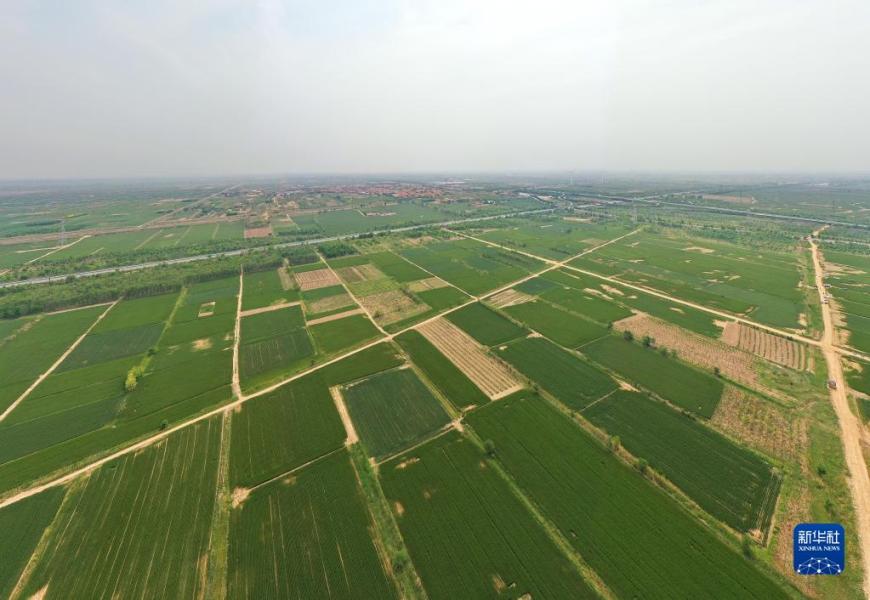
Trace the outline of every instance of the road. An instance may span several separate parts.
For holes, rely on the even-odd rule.
[[[830,398],[839,422],[845,458],[849,474],[848,480],[853,502],[858,538],[854,543],[860,544],[864,575],[864,587],[865,597],[870,598],[870,479],[861,446],[863,425],[850,408],[840,357],[834,344],[836,330],[830,304],[825,302],[826,292],[824,285],[823,261],[817,240],[811,239],[811,245],[816,285],[821,302],[824,327],[820,347],[826,361],[829,380],[835,383],[835,387],[829,387]],[[821,229],[814,233],[820,233]]]
[[[153,261],[66,274],[36,277],[30,279],[5,282],[0,282],[0,288],[5,288],[64,281],[68,278],[85,278],[119,272],[129,272],[166,265],[182,264],[221,257],[239,256],[248,253],[272,250],[270,249],[322,244],[328,242],[355,239],[370,232],[361,232],[276,244],[205,254],[181,257],[159,261]],[[530,210],[441,222],[437,222],[379,230],[375,234],[398,233],[431,227],[448,226],[465,223],[515,217],[548,212],[552,212],[556,208],[543,208]]]
[[[476,302],[478,298],[473,298],[462,304],[442,311],[425,320],[388,335],[380,337],[372,341],[331,359],[288,377],[268,387],[246,395],[239,389],[236,375],[238,371],[238,345],[240,330],[239,326],[242,301],[241,288],[237,308],[234,347],[234,372],[232,384],[234,400],[140,440],[84,465],[70,472],[26,489],[22,489],[0,501],[0,509],[37,494],[44,490],[64,484],[118,458],[152,445],[180,430],[227,411],[232,410],[246,402],[269,393],[281,387],[317,371],[384,342],[390,340],[403,333],[435,320]],[[492,296],[555,269],[562,267],[569,261],[616,242],[640,231],[637,229],[624,235],[587,249],[558,263],[548,259],[548,266],[504,285],[481,296],[482,299]]]

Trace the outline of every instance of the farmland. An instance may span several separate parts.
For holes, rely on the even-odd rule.
[[[695,370],[650,348],[645,348],[640,344],[608,336],[583,348],[583,352],[593,360],[639,384],[679,407],[706,418],[711,417],[723,392],[723,383],[712,375]]]
[[[771,466],[714,431],[656,401],[637,393],[620,390],[590,407],[583,413],[586,418],[612,435],[617,435],[626,449],[635,456],[647,460],[651,466],[666,476],[709,513],[740,531],[755,531],[764,538],[771,518],[779,487],[779,478],[772,471]]]
[[[343,451],[297,473],[288,481],[276,481],[255,491],[238,508],[232,508],[228,563],[227,592],[230,598],[254,598],[277,597],[312,598],[360,597],[360,589],[366,597],[397,598],[393,584],[381,561],[370,535],[370,519],[347,454]]]
[[[482,437],[494,441],[501,464],[566,536],[571,544],[619,597],[639,596],[669,598],[679,595],[694,597],[730,595],[735,597],[786,598],[785,592],[731,548],[681,510],[666,496],[629,468],[620,464],[607,450],[546,404],[535,399],[519,397],[506,400],[470,414],[467,420]],[[704,573],[704,577],[693,577],[691,573]]]
[[[722,185],[702,194],[642,200],[686,185],[623,177],[602,183],[528,178],[353,183],[324,176],[218,185],[201,182],[148,194],[130,184],[141,204],[94,188],[69,195],[70,210],[61,212],[53,191],[0,198],[0,280],[34,279],[34,283],[0,289],[0,372],[0,557],[0,597],[392,598],[546,598],[863,597],[863,505],[850,439],[861,441],[870,422],[870,361],[861,351],[867,276],[866,232],[843,226],[818,229],[833,325],[824,320],[804,223],[706,212],[705,208],[755,199],[747,206],[778,205],[761,188],[748,194]],[[799,522],[841,522],[849,533],[847,569],[839,578],[796,577],[791,564],[791,529]],[[516,208],[544,208],[538,213],[478,221]],[[854,439],[841,433],[851,414],[859,420]],[[808,191],[794,210],[815,211]],[[684,211],[669,200],[692,202]]]
[[[450,314],[447,318],[453,323],[471,336],[480,343],[486,346],[492,346],[504,343],[526,334],[525,330],[491,309],[480,303],[474,303]]]
[[[568,406],[575,409],[580,409],[616,389],[618,385],[611,378],[582,359],[560,348],[546,339],[533,337],[520,340],[499,348],[499,355],[519,371]]]
[[[108,464],[73,486],[52,525],[49,543],[21,587],[24,598],[47,588],[50,595],[54,589],[72,596],[141,596],[148,591],[167,597],[192,596],[202,591],[202,579],[207,565],[201,560],[208,547],[220,435],[220,419],[211,419],[187,430],[158,446]],[[142,539],[152,541],[153,546],[141,547]]]
[[[596,596],[571,563],[560,551],[495,471],[482,460],[479,450],[459,434],[451,432],[381,466],[385,492],[393,507],[410,552],[430,598],[484,597],[499,596],[509,589],[511,597],[588,598]]]
[[[345,438],[345,433],[326,386],[318,376],[301,379],[248,403],[242,410],[233,415],[231,452],[230,457],[230,480],[233,486],[250,487],[277,476],[340,447]]]
[[[460,410],[469,405],[482,405],[488,401],[488,397],[458,368],[432,345],[423,335],[416,331],[407,331],[395,339],[409,355],[412,361],[444,394],[456,408]]]
[[[450,421],[449,417],[438,401],[411,369],[398,369],[373,376],[345,387],[342,391],[348,410],[362,441],[372,456],[379,459],[396,452],[445,426]]]

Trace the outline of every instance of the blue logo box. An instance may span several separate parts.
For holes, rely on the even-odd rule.
[[[833,523],[805,523],[795,526],[793,534],[793,565],[796,573],[802,575],[837,575],[845,571],[845,532],[842,525]]]

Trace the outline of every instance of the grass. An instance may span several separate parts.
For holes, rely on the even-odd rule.
[[[429,598],[484,598],[488,597],[575,598],[596,597],[569,559],[564,555],[499,475],[482,457],[482,452],[467,439],[454,431],[380,466],[381,477],[387,498],[396,509],[396,518]]]
[[[371,456],[379,459],[394,453],[434,432],[449,422],[449,417],[437,400],[411,369],[399,369],[376,375],[349,386],[342,391],[346,405],[358,434]]]
[[[230,481],[232,486],[250,487],[288,471],[340,447],[346,439],[345,431],[326,385],[316,375],[302,378],[265,395],[245,403],[240,412],[233,415],[230,461]]]
[[[463,330],[480,343],[486,346],[492,346],[504,343],[527,334],[527,330],[517,325],[497,312],[478,302],[448,314],[446,318]]]
[[[371,520],[347,453],[342,451],[296,473],[290,483],[277,481],[255,491],[231,515],[227,593],[229,598],[351,598],[356,597],[397,598],[396,590],[379,557],[369,531]]]
[[[208,547],[220,440],[220,418],[213,418],[180,431],[159,444],[108,463],[89,476],[76,481],[56,518],[46,547],[23,588],[26,597],[45,587],[69,597],[140,597],[148,595],[163,597],[194,597],[201,590],[206,566],[201,559]]]
[[[488,402],[488,397],[464,374],[419,332],[412,330],[400,335],[395,339],[408,354],[412,361],[458,410],[470,405],[482,405]]]
[[[379,332],[372,322],[363,314],[358,314],[310,326],[308,328],[320,353],[328,355],[333,354],[341,350],[348,349],[378,336]]]
[[[617,388],[617,384],[607,375],[575,355],[560,348],[548,340],[538,337],[519,340],[497,350],[500,356],[527,377],[572,409],[581,409]]]
[[[0,529],[3,533],[3,544],[0,544],[0,597],[9,598],[14,587],[43,534],[54,518],[64,496],[65,488],[56,486],[0,510]]]
[[[617,597],[670,598],[732,597],[749,598],[787,598],[786,592],[732,548],[679,507],[672,499],[649,483],[636,471],[624,465],[592,437],[547,403],[533,397],[514,396],[469,414],[466,420],[482,438],[492,440],[500,463],[519,486],[561,532]]]
[[[607,329],[591,321],[581,318],[548,303],[541,301],[533,301],[507,307],[503,310],[510,315],[536,331],[564,346],[574,348],[599,338],[607,334]]]
[[[582,348],[583,352],[595,361],[611,369],[631,381],[651,391],[675,405],[705,418],[712,417],[723,391],[723,382],[712,375],[699,371],[681,363],[675,359],[666,357],[652,349],[613,336],[609,336]]]
[[[618,436],[626,449],[635,456],[647,460],[649,465],[664,475],[709,513],[737,530],[746,532],[757,530],[766,535],[776,501],[780,479],[765,461],[716,432],[658,402],[637,393],[620,390],[584,411],[584,416],[609,434]]]

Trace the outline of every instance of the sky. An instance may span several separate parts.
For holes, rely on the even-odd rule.
[[[1,0],[0,17],[0,179],[259,174],[601,170],[692,171],[870,171],[870,3],[863,1],[730,1],[432,0],[117,0]]]

